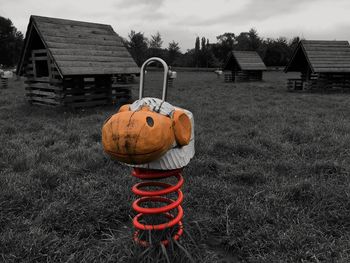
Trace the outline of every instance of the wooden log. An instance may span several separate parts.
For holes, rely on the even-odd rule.
[[[232,74],[234,73],[230,72],[224,72],[224,82],[232,82],[233,81]]]
[[[34,71],[32,70],[26,70],[25,73],[25,75],[29,75],[34,76]]]
[[[129,88],[133,87],[129,84],[117,83],[116,84],[112,84],[111,87],[113,89],[118,89]]]
[[[123,66],[122,67],[123,63],[121,63],[122,65],[115,66],[115,67],[111,66],[105,67],[98,67],[94,66],[86,67],[68,67],[62,68],[62,70],[63,74],[67,76],[74,75],[96,75],[97,71],[100,74],[106,74],[104,75],[120,73],[128,74],[135,73],[139,72],[139,68],[135,66],[136,67],[127,67]]]
[[[333,49],[338,51],[345,50],[345,51],[349,50],[348,47],[348,45],[339,45],[338,43],[328,44],[326,46],[321,44],[315,44],[309,45],[305,43],[303,45],[306,50],[318,51],[316,50],[329,50]]]
[[[118,51],[122,48],[121,47],[124,49],[126,47],[122,46],[114,45],[108,46],[104,45],[82,44],[77,45],[79,44],[64,43],[48,42],[45,44],[47,44],[49,48],[64,49],[84,49],[88,50],[107,51]]]
[[[350,52],[349,50],[345,50],[337,51],[339,50],[328,51],[330,50],[325,51],[321,50],[312,50],[308,51],[308,57],[314,58],[335,57],[342,57],[346,56],[347,58],[350,54]]]
[[[99,106],[108,104],[108,100],[106,99],[102,100],[97,100],[82,102],[76,102],[68,103],[64,104],[67,106],[74,107],[84,107]]]
[[[54,78],[59,77],[60,80],[61,78],[59,72],[55,70],[52,70],[51,72],[51,76]]]
[[[72,89],[66,89],[65,88],[64,93],[68,95],[68,94],[73,95],[79,95],[90,94],[94,93],[95,94],[104,93],[108,93],[109,91],[109,89],[107,88],[102,89],[94,88],[80,89],[74,88]]]
[[[111,32],[114,32],[112,28],[110,26],[106,26],[102,28],[86,26],[87,25],[77,25],[65,24],[67,25],[62,24],[62,25],[54,23],[40,23],[39,28],[41,32],[48,32],[46,31],[53,32],[58,32],[73,33],[80,34],[87,33],[91,35],[111,35]]]
[[[36,102],[42,102],[50,104],[58,105],[61,103],[57,100],[52,98],[41,97],[37,96],[30,96],[29,99],[29,101]]]
[[[315,67],[315,71],[316,71],[320,73],[350,73],[350,68],[338,67]]]
[[[95,93],[91,94],[86,93],[83,95],[73,95],[68,96],[66,95],[63,100],[65,101],[63,102],[67,102],[84,101],[88,101],[96,99],[108,99],[108,95],[107,93],[93,94]]]
[[[60,86],[62,84],[62,80],[58,79],[51,79],[48,81],[38,81],[34,79],[36,78],[32,77],[27,77],[25,81],[23,82],[26,83],[48,83],[55,86]]]
[[[36,49],[32,50],[32,52],[34,55],[41,54],[47,54],[47,50],[45,49]]]
[[[61,98],[61,95],[57,93],[51,92],[53,91],[49,91],[37,90],[31,89],[30,94],[33,95],[38,95],[43,97],[56,99],[57,98]]]
[[[114,57],[112,56],[119,57],[130,57],[130,54],[125,50],[114,50],[116,51],[108,50],[107,51],[101,50],[90,50],[84,49],[68,48],[64,49],[58,48],[51,48],[50,51],[55,55],[61,55],[76,56],[74,55],[81,56],[99,56]]]
[[[44,36],[52,37],[56,37],[70,39],[91,39],[92,37],[90,33],[86,32],[69,31],[62,30],[56,29],[52,30],[48,29],[42,29],[41,32],[46,35]],[[93,34],[93,39],[104,41],[105,40],[110,40],[117,41],[119,46],[119,41],[121,41],[121,40],[118,36],[107,34]],[[52,41],[54,40],[53,38]]]
[[[29,82],[36,82],[45,83],[49,83],[50,81],[49,77],[42,77],[38,78],[34,77],[27,77],[26,81]]]
[[[102,29],[111,28],[109,25],[102,24],[89,22],[84,22],[72,20],[64,19],[52,18],[48,17],[34,16],[35,20],[35,21],[39,22],[40,25],[45,23],[49,25],[51,24],[58,25],[78,26],[83,26],[87,27],[98,28]]]
[[[67,62],[71,61],[90,62],[134,62],[132,58],[124,55],[123,57],[117,56],[94,56],[84,55],[86,56],[78,55],[55,55],[56,60],[58,61]]]
[[[345,56],[333,57],[335,56],[330,57],[326,56],[328,57],[309,57],[309,60],[313,63],[348,63],[350,60],[350,56],[343,57]]]
[[[110,96],[110,98],[114,99],[129,98],[131,97],[131,92],[127,92],[129,93],[115,93],[117,94],[112,93]]]
[[[304,82],[300,79],[288,79],[287,82],[287,89],[291,91],[299,90],[303,90],[304,85],[303,84]]]
[[[56,107],[60,105],[58,104],[54,104],[43,102],[33,101],[29,101],[30,104],[35,105],[49,107]]]
[[[34,62],[35,62],[35,57],[34,53],[35,55],[34,50],[32,50],[32,54],[31,55],[32,60],[33,64],[32,62],[33,68],[33,75],[36,76],[36,66]]]
[[[112,85],[117,84],[126,84],[130,85],[131,83],[135,83],[135,75],[133,74],[118,74],[112,77]]]
[[[95,77],[84,77],[83,80],[85,83],[88,82],[95,82]]]
[[[4,89],[8,88],[8,78],[2,78],[1,76],[1,88]]]
[[[37,56],[34,58],[36,62],[37,61],[47,60],[49,58],[46,56]],[[33,61],[33,58],[31,57],[30,56],[29,61]]]
[[[53,85],[49,83],[30,82],[25,82],[29,88],[34,89],[51,90],[59,91],[63,90],[62,86],[60,85]]]
[[[118,38],[114,38],[110,40],[108,39],[103,39],[103,42],[101,39],[91,38],[82,38],[68,37],[70,38],[65,37],[49,36],[45,36],[45,40],[50,42],[61,43],[67,43],[67,39],[69,39],[69,43],[74,44],[82,45],[87,44],[94,45],[113,46],[115,46],[119,44]]]
[[[321,44],[326,45],[330,45],[330,44],[334,45],[343,46],[348,44],[348,42],[344,40],[344,41],[339,40],[341,41],[333,40],[335,41],[325,40],[307,40],[306,43],[303,39],[303,44],[310,45],[316,45],[314,44],[319,45]]]
[[[78,68],[93,67],[97,68],[99,67],[108,68],[121,67],[131,67],[135,66],[135,62],[113,62],[109,63],[94,61],[95,62],[79,61],[59,61],[57,62],[59,67],[70,67],[75,68],[80,67]]]
[[[333,67],[338,68],[347,68],[350,72],[350,60],[347,62],[343,63],[339,61],[331,62],[329,61],[325,62],[321,62],[313,63],[313,67],[316,68],[324,67],[325,68]]]

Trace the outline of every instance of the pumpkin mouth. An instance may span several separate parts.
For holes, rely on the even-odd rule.
[[[161,148],[157,148],[159,149],[155,150],[145,153],[130,153],[132,154],[124,153],[119,153],[109,150],[104,150],[105,152],[113,158],[119,161],[129,164],[144,164],[155,160],[159,158],[163,153],[163,149]]]
[[[163,148],[159,148],[150,152],[144,153],[134,153],[130,154],[124,153],[117,153],[113,151],[107,150],[103,150],[107,153],[112,155],[125,157],[128,156],[138,156],[147,155],[158,152]]]

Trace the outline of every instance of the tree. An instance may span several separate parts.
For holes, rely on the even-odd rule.
[[[15,27],[10,19],[6,18],[0,16],[0,64],[7,66],[13,66],[17,64],[20,57],[21,50],[23,43],[23,34]]]
[[[213,53],[211,44],[209,44],[209,39],[202,37],[203,38],[196,37],[195,46],[195,48],[191,50],[187,51],[187,53],[183,55],[189,56],[192,55],[193,57],[193,63],[189,66],[202,67],[210,67],[217,66],[218,62]]]
[[[206,39],[207,38],[203,37],[201,39],[201,49],[199,55],[199,66],[202,67],[206,67],[207,65],[207,54]]]
[[[253,28],[252,28],[247,32],[243,32],[238,36],[236,38],[237,43],[235,45],[235,50],[257,51],[261,47],[262,41],[258,35],[257,30]]]
[[[268,39],[264,41],[264,61],[267,66],[285,66],[288,62],[290,58],[292,52],[287,40],[285,37],[281,37],[277,39],[272,39],[268,38]]]
[[[215,57],[222,63],[225,61],[228,54],[228,53],[234,49],[234,46],[236,43],[235,35],[236,34],[227,32],[223,34],[216,37],[217,39],[217,43],[213,45],[212,46],[212,50]]]
[[[199,66],[200,49],[200,39],[197,35],[195,42],[194,57],[194,66],[197,67]]]
[[[161,49],[163,43],[162,38],[159,32],[158,31],[155,35],[151,35],[151,38],[149,42],[149,46],[150,48]]]
[[[246,51],[251,50],[251,46],[249,36],[249,32],[242,32],[236,37],[236,41],[237,41],[234,47],[235,51],[236,50]]]
[[[195,66],[194,61],[194,57],[195,57],[194,53],[194,49],[188,49],[184,54],[180,53],[177,58],[174,62],[174,66],[190,67],[194,67]]]
[[[148,41],[144,34],[140,32],[137,33],[133,30],[132,29],[129,35],[128,34],[129,40],[130,41],[127,41],[126,45],[130,53],[139,67],[140,67],[145,60],[147,56],[148,46]]]
[[[263,43],[258,35],[257,30],[255,28],[251,28],[248,33],[248,35],[250,43],[250,50],[252,50],[257,51],[261,45]]]
[[[159,57],[165,59],[166,57],[165,51],[166,53],[166,51],[161,48],[163,43],[162,38],[159,32],[158,31],[155,35],[151,35],[151,38],[149,42],[149,47],[147,55],[148,59],[150,57]]]
[[[168,52],[168,64],[173,65],[175,61],[181,54],[179,44],[177,41],[176,43],[173,39],[173,41],[169,43]]]
[[[224,45],[231,48],[231,50],[236,42],[235,39],[235,34],[233,33],[229,33],[227,32],[223,34],[216,37],[219,44]]]
[[[295,50],[301,39],[301,38],[297,36],[295,37],[294,37],[290,40],[288,44],[291,50],[291,54],[292,56],[292,52]]]

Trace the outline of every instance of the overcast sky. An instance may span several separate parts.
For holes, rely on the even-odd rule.
[[[297,35],[307,39],[344,40],[350,40],[350,0],[204,0],[91,0],[58,0],[54,1],[46,0],[0,0],[0,15],[11,19],[14,24],[20,31],[25,32],[31,14],[100,23],[110,24],[119,35],[126,38],[131,30],[144,32],[147,37],[159,31],[164,39],[163,47],[167,47],[172,40],[178,41],[182,50],[193,48],[196,36],[209,38],[210,42],[216,42],[216,36],[226,32],[240,33],[254,27],[263,38],[285,36],[289,38]]]

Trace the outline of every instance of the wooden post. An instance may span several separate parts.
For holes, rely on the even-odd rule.
[[[36,71],[35,56],[34,50],[32,50],[32,54],[31,55],[32,59],[33,71],[34,78],[38,77],[37,76]]]

